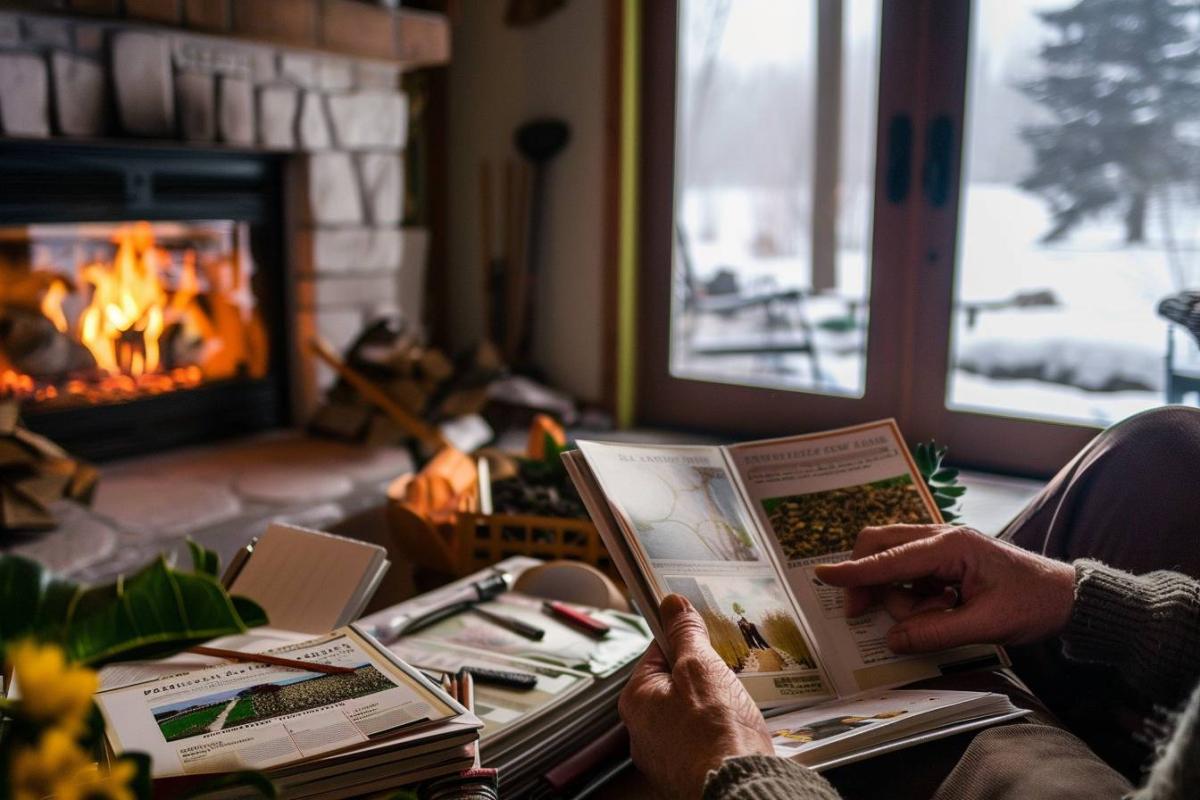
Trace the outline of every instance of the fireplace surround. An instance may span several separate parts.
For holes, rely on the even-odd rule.
[[[406,222],[406,146],[411,107],[402,77],[412,66],[444,63],[449,57],[449,26],[446,17],[345,0],[228,0],[218,4],[154,4],[179,11],[171,17],[145,16],[143,4],[50,0],[6,5],[0,12],[0,267],[6,241],[28,239],[28,227],[84,222],[94,236],[84,260],[100,257],[115,266],[125,229],[147,222],[166,255],[162,289],[172,301],[184,285],[174,247],[182,236],[244,226],[255,272],[254,302],[262,314],[269,368],[174,391],[79,407],[25,406],[29,423],[78,455],[105,460],[92,507],[61,500],[53,510],[60,527],[45,533],[14,533],[0,540],[0,549],[37,559],[59,572],[89,583],[127,573],[164,550],[186,561],[188,537],[228,557],[274,520],[331,530],[390,545],[382,505],[386,483],[413,466],[405,448],[372,448],[310,438],[300,429],[333,376],[306,353],[308,339],[318,334],[339,351],[377,315],[400,316],[413,326],[422,323],[427,232]],[[132,351],[127,331],[145,305],[123,309],[124,326],[112,340],[122,380],[150,362],[145,335],[158,325],[132,325]],[[80,334],[81,302],[94,291],[78,272],[77,258],[57,266],[76,273],[78,294],[63,302],[66,332]],[[321,23],[296,32],[284,26],[307,7]],[[231,13],[220,19],[201,19],[194,11],[221,5]],[[420,131],[420,102],[411,103],[415,130]]]
[[[256,432],[289,423],[288,372],[290,298],[283,263],[280,157],[276,155],[159,147],[144,148],[0,142],[0,231],[4,236],[0,274],[0,354],[10,363],[16,355],[9,350],[27,341],[30,291],[45,313],[47,296],[56,291],[94,307],[54,325],[40,316],[37,334],[67,341],[82,365],[38,380],[22,399],[26,424],[84,457],[100,460]],[[138,233],[209,238],[225,233],[231,251],[195,256],[196,250],[158,242],[145,254],[160,261],[146,267],[147,278],[160,284],[161,308],[145,305],[111,327],[117,353],[87,350],[77,339],[88,323],[118,315],[119,297],[96,302],[106,288],[81,278],[82,266],[114,236],[125,237],[114,258],[130,255],[130,240]],[[240,337],[255,341],[254,365],[226,362]],[[33,382],[22,370],[8,369],[0,394],[21,394],[12,376]],[[236,328],[243,316],[252,323],[234,331],[217,331],[212,321],[224,317]],[[185,349],[204,355],[172,362],[171,353],[183,351],[183,330],[191,333]],[[231,281],[227,295],[242,294],[240,310],[215,287],[219,280]],[[163,342],[152,341],[144,329],[148,318]],[[164,388],[172,373],[195,377]],[[132,387],[124,392],[100,383],[97,377]],[[152,346],[155,365],[146,364],[146,348]],[[138,290],[120,290],[129,304]],[[53,349],[35,340],[40,352]],[[97,270],[100,260],[83,269]]]

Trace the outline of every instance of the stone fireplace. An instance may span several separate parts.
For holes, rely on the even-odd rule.
[[[126,147],[9,143],[0,143],[0,182],[11,190],[0,204],[0,394],[20,400],[26,424],[82,457],[101,460],[245,434],[286,424],[290,414],[288,369],[290,300],[285,290],[279,157],[248,153],[137,150]]]
[[[59,533],[17,545],[88,578],[127,567],[149,549],[191,534],[227,553],[268,519],[287,518],[328,526],[365,508],[384,480],[410,464],[406,453],[354,453],[345,446],[303,441],[285,432],[247,440],[245,434],[303,423],[332,375],[308,354],[307,342],[316,334],[340,350],[375,316],[391,315],[422,325],[427,231],[404,224],[409,101],[401,86],[405,69],[448,59],[448,27],[441,17],[346,0],[101,3],[62,0],[21,5],[68,12],[0,11],[0,395],[21,397],[27,423],[82,455],[101,460],[239,435],[235,444],[106,463],[94,513],[68,510]],[[53,536],[78,536],[108,530],[95,558],[54,557]],[[333,463],[346,469],[336,480],[327,473]]]
[[[285,290],[294,298],[291,401],[297,416],[310,411],[322,382],[330,378],[304,354],[304,342],[316,332],[340,347],[374,314],[399,313],[419,322],[423,311],[425,230],[403,226],[408,99],[401,89],[401,75],[409,64],[436,62],[448,58],[446,32],[436,16],[394,12],[353,2],[233,4],[226,35],[217,36],[145,25],[139,20],[0,12],[0,126],[6,139],[54,145],[61,142],[148,143],[163,149],[268,153],[282,156]],[[390,23],[396,27],[391,59],[357,58],[334,53],[244,40],[264,24],[239,7],[284,8],[277,13],[291,20],[313,5],[322,16],[312,47],[349,49],[355,46],[353,37],[336,38],[337,25]],[[380,53],[382,46],[363,31],[362,49]],[[209,25],[208,19],[179,12],[178,22]],[[37,198],[16,198],[6,191],[3,204],[16,206]]]

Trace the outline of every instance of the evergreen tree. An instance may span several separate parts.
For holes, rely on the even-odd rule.
[[[1024,128],[1020,135],[1034,149],[1034,170],[1019,185],[1046,197],[1055,223],[1042,241],[1058,241],[1087,216],[1114,209],[1123,216],[1126,243],[1144,242],[1147,204],[1151,196],[1174,183],[1195,181],[1200,173],[1200,11],[1195,0],[1078,0],[1063,9],[1037,13],[1053,34],[1038,52],[1044,74],[1019,88],[1051,113],[1049,122]]]

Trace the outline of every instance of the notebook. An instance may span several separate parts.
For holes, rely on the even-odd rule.
[[[253,546],[250,556],[239,565],[234,563],[225,579],[231,593],[249,598],[263,607],[273,628],[316,634],[323,634],[346,625],[359,617],[390,566],[384,547],[343,537],[274,522]]]

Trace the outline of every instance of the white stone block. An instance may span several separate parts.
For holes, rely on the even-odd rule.
[[[298,102],[297,90],[289,86],[271,86],[258,89],[258,127],[260,143],[268,147],[288,149],[295,147],[295,137]]]
[[[326,57],[320,60],[317,72],[318,85],[323,91],[344,92],[354,89],[354,65],[350,60],[346,59]]]
[[[403,180],[404,172],[402,156],[397,153],[364,153],[358,155],[360,178],[369,221],[377,225],[395,225],[401,220],[403,209]]]
[[[331,95],[329,99],[330,113],[334,125],[335,140],[340,147],[351,149],[389,148],[398,149],[403,147],[407,136],[407,97],[399,92],[375,91],[363,91],[344,95]]]
[[[168,36],[126,30],[115,33],[112,42],[112,69],[118,108],[123,126],[130,134],[153,137],[170,137],[175,131],[174,88],[171,67],[171,42]]]
[[[364,90],[374,90],[397,91],[400,86],[400,69],[395,65],[384,62],[364,61],[359,61],[356,66],[356,78],[358,88]]]
[[[395,271],[400,269],[404,257],[402,233],[400,229],[344,228],[340,229],[319,229],[310,231],[307,236],[311,249],[311,269],[318,274],[337,274],[341,273]]]
[[[300,147],[309,151],[329,149],[332,145],[332,137],[323,97],[318,92],[308,91],[301,96],[298,126],[298,137]]]
[[[241,145],[250,145],[254,143],[256,131],[253,86],[248,80],[223,75],[218,82],[218,129],[221,140],[227,143]]]
[[[364,316],[361,311],[354,309],[321,309],[315,313],[317,333],[339,353],[345,352],[362,331],[364,324]]]
[[[338,152],[315,153],[308,157],[307,172],[310,220],[318,224],[360,224],[363,219],[362,201],[356,176],[356,171],[350,154]]]
[[[315,57],[299,53],[288,52],[280,54],[279,63],[279,74],[281,78],[303,88],[315,88],[318,84],[317,61]]]
[[[105,93],[105,75],[100,63],[55,50],[52,56],[52,66],[58,127],[60,132],[68,136],[95,137],[103,134],[106,126],[104,101]]]
[[[0,53],[0,122],[6,135],[44,137],[49,135],[49,94],[47,68],[44,59],[37,55],[26,53]]]
[[[214,140],[216,135],[215,79],[211,74],[197,73],[181,73],[176,75],[175,80],[180,123],[183,137],[190,141],[205,142]]]
[[[377,304],[394,300],[397,295],[398,285],[396,275],[387,274],[374,276],[320,276],[316,277],[315,300],[317,309],[352,308],[361,309],[371,307]]]

